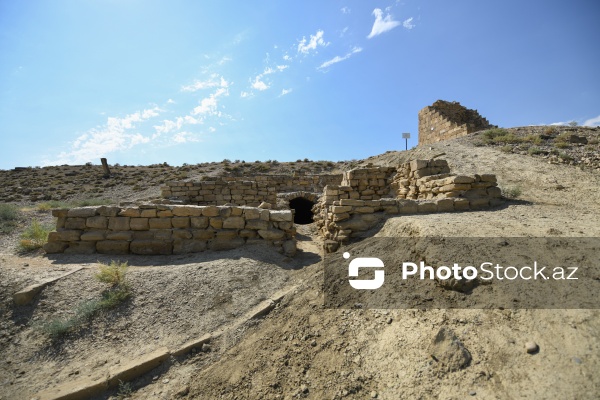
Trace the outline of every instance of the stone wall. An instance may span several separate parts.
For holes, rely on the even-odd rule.
[[[354,237],[360,237],[384,219],[391,215],[479,210],[498,205],[502,203],[500,190],[497,186],[495,175],[455,175],[450,173],[450,168],[445,160],[415,160],[402,164],[397,168],[372,168],[349,171],[347,177],[362,177],[358,179],[344,179],[345,185],[328,185],[324,190],[323,196],[313,209],[320,234],[325,238],[325,251],[335,251],[343,243]],[[365,188],[361,183],[367,181],[376,184],[380,193],[388,193],[386,197],[371,199],[362,198]],[[388,185],[380,185],[378,178],[383,173],[389,177],[384,180]]]
[[[168,182],[161,190],[161,196],[166,199],[182,201],[186,204],[207,205],[222,205],[227,204],[257,206],[262,202],[277,204],[277,194],[292,192],[322,192],[324,187],[331,184],[340,184],[343,176],[339,175],[302,175],[296,176],[268,175],[248,177],[243,180],[235,177],[227,177],[214,181],[196,181],[188,182],[180,181]]]
[[[137,254],[144,255],[192,253],[207,250],[219,250],[230,249],[253,243],[269,243],[287,255],[293,255],[296,250],[295,231],[292,210],[273,210],[240,206],[189,206],[167,205],[141,205],[137,207],[102,206],[52,210],[53,216],[57,218],[56,231],[51,232],[44,248],[47,253],[86,254],[100,253],[105,254]]]
[[[418,129],[419,133],[419,137],[418,141],[419,145],[428,144],[463,136],[473,132],[496,127],[492,125],[475,110],[467,109],[457,102],[450,102],[439,100],[419,111],[418,116],[419,125]]]

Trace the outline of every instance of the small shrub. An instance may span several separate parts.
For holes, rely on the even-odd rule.
[[[19,243],[19,251],[24,252],[36,250],[42,248],[47,241],[49,233],[53,228],[52,227],[40,224],[35,218],[29,227],[25,231],[21,236],[21,239]]]
[[[568,154],[564,152],[562,152],[557,156],[564,161],[572,161],[573,159],[573,157]]]
[[[539,145],[543,143],[543,139],[538,135],[530,135],[524,138],[525,141],[538,145]]]
[[[569,126],[574,127],[578,126],[578,122],[573,120],[571,121],[569,121],[568,124]]]
[[[544,132],[547,135],[552,135],[556,133],[556,128],[552,126],[550,126],[546,128]]]
[[[560,134],[554,139],[555,143],[564,142],[564,143],[568,143],[571,135],[567,132],[564,132]]]
[[[130,382],[124,382],[120,380],[119,379],[119,383],[117,395],[117,400],[123,400],[129,398],[133,394],[133,390],[131,386]]]
[[[500,148],[501,151],[505,153],[512,153],[513,147],[509,145],[505,145]]]
[[[528,149],[528,154],[531,155],[535,155],[543,153],[543,151],[537,147],[533,146]]]
[[[122,263],[114,260],[109,264],[102,264],[100,267],[99,272],[95,274],[95,278],[99,281],[111,285],[112,287],[119,286],[126,286],[126,277],[128,266],[127,262]]]
[[[3,203],[4,204],[0,204],[0,233],[9,233],[13,231],[17,227],[17,223],[19,216],[18,209],[15,205]]]
[[[514,187],[509,187],[502,189],[502,193],[504,197],[509,198],[516,199],[521,196],[522,192],[522,190],[520,186],[516,186]]]
[[[555,147],[562,149],[567,148],[569,148],[570,147],[568,143],[566,142],[557,142],[556,144],[555,142]]]

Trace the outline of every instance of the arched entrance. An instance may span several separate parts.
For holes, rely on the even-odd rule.
[[[305,224],[309,224],[313,222],[313,217],[312,208],[315,204],[314,202],[303,197],[296,197],[289,201],[289,208],[295,210],[294,215],[294,223],[302,225]]]

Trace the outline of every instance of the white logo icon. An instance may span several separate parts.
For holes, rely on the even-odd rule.
[[[380,288],[384,282],[384,270],[380,269],[374,270],[374,279],[350,279],[349,282],[353,288],[361,290],[372,290]],[[378,258],[366,257],[368,258],[357,258],[351,261],[349,265],[349,277],[358,277],[359,268],[384,268],[384,264],[382,260]],[[342,255],[346,259],[350,258],[350,254],[346,252]]]

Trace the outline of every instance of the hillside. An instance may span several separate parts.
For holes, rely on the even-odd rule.
[[[395,166],[410,159],[444,158],[457,173],[495,173],[504,193],[513,197],[504,206],[491,210],[390,217],[370,233],[375,237],[490,237],[487,247],[492,252],[496,237],[600,237],[600,149],[598,143],[600,129],[573,127],[523,127],[469,136],[403,152],[392,151],[363,160],[341,163],[314,162],[276,163],[219,163],[181,166],[113,167],[113,178],[103,179],[100,166],[54,167],[0,171],[1,199],[21,206],[18,229],[0,236],[1,307],[0,350],[5,357],[0,363],[0,398],[30,398],[48,386],[82,377],[102,376],[112,367],[163,346],[172,349],[202,334],[220,332],[208,345],[184,357],[175,357],[150,373],[99,397],[117,396],[144,399],[196,398],[203,399],[311,398],[439,398],[446,399],[563,398],[594,399],[600,394],[600,312],[596,309],[567,310],[555,309],[324,309],[322,244],[313,224],[298,227],[299,252],[292,260],[260,246],[227,251],[175,256],[126,256],[133,297],[116,309],[91,320],[81,329],[54,341],[35,327],[53,317],[73,315],[77,303],[97,297],[104,287],[93,277],[100,264],[112,261],[106,256],[20,254],[14,249],[20,234],[32,218],[52,222],[44,203],[97,201],[112,202],[156,198],[165,180],[197,178],[239,173],[290,173],[294,167],[309,173],[336,173],[357,165]],[[442,326],[452,331],[471,355],[468,365],[453,371],[441,368],[430,346]],[[32,283],[71,271],[80,266],[85,268],[46,288],[33,304],[19,307],[12,305],[11,294]],[[286,294],[268,315],[249,319],[253,307],[281,292]],[[368,241],[357,241],[338,251],[359,254]],[[600,275],[594,270],[589,277],[590,288],[598,287]],[[533,340],[540,350],[528,355],[524,346]]]

